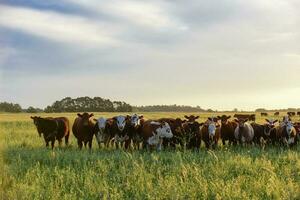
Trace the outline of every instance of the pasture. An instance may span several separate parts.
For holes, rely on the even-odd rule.
[[[111,149],[98,149],[95,139],[91,153],[87,148],[79,152],[74,136],[71,134],[69,147],[55,148],[53,152],[45,148],[43,139],[38,136],[29,114],[0,114],[0,199],[146,199],[290,199],[300,199],[300,146],[293,149],[287,149],[279,147],[269,147],[263,150],[258,147],[230,147],[220,145],[215,151],[207,151],[203,146],[199,152],[179,150],[165,150],[161,152],[133,151],[126,151]],[[198,114],[196,113],[145,113],[144,117],[148,119],[156,119],[162,117],[182,117],[186,114]],[[67,116],[72,123],[77,113],[61,113],[57,114],[37,114],[41,116]],[[220,115],[224,113],[198,113],[201,117],[198,121],[203,121],[212,115]],[[116,115],[116,113],[94,113],[96,117],[104,116],[109,117]],[[257,123],[263,123],[264,119],[257,113]],[[299,117],[294,117],[293,121],[298,121]]]

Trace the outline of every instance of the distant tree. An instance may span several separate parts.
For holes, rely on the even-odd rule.
[[[6,102],[1,102],[0,105],[0,112],[5,112],[18,113],[22,112],[22,109],[20,105],[19,104],[15,104]]]
[[[119,101],[115,101],[113,102],[108,99],[104,99],[100,97],[96,97],[92,98],[85,96],[87,97],[80,97],[73,99],[71,97],[67,97],[59,101],[55,101],[51,106],[47,106],[44,112],[97,112],[131,112],[132,110],[132,106],[124,102]]]
[[[264,108],[259,108],[254,111],[256,112],[269,112]]]
[[[174,104],[175,105],[161,105],[143,106],[139,106],[133,107],[133,110],[136,112],[202,112],[206,111],[199,106],[195,107],[189,106],[178,105]]]
[[[29,107],[26,109],[25,108],[25,112],[30,113],[34,113],[43,112],[43,110],[39,108],[35,108],[31,106]]]

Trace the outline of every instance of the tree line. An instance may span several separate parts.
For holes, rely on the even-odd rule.
[[[66,97],[61,100],[55,102],[44,109],[36,108],[32,106],[25,109],[23,109],[20,105],[16,103],[0,102],[0,112],[20,113],[22,112],[33,113],[44,112],[49,113],[72,112],[213,112],[217,110],[207,109],[208,110],[203,109],[199,106],[172,105],[161,105],[139,106],[132,106],[126,102],[120,101],[113,101],[99,97],[90,98],[92,97],[80,97],[76,98]],[[263,108],[259,108],[254,111],[259,112],[276,112],[299,111],[300,109],[293,108],[273,110],[268,110]],[[232,112],[239,112],[236,108]]]

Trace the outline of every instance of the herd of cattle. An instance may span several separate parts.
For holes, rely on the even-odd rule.
[[[188,149],[199,149],[203,141],[207,149],[216,148],[220,139],[225,146],[227,141],[229,145],[235,145],[239,144],[243,145],[256,144],[265,147],[265,145],[280,145],[290,147],[295,146],[300,138],[300,122],[292,122],[290,115],[285,116],[282,121],[266,119],[265,124],[259,124],[255,122],[255,115],[236,114],[232,121],[230,116],[223,115],[215,117],[211,117],[201,124],[197,120],[200,116],[185,116],[184,120],[177,118],[163,118],[156,120],[147,120],[141,115],[134,114],[131,116],[118,116],[111,118],[106,118],[92,119],[94,114],[84,113],[78,114],[73,124],[72,131],[77,140],[78,146],[81,149],[83,145],[92,148],[93,137],[95,136],[100,149],[102,144],[106,147],[113,146],[128,149],[132,147],[136,149],[144,148],[148,149],[156,148],[160,150],[167,147],[176,148],[176,146],[186,147]],[[35,125],[40,136],[43,135],[47,148],[51,142],[52,150],[57,139],[60,146],[64,137],[65,139],[65,144],[68,145],[70,130],[69,120],[65,117],[53,118],[49,117],[45,118],[35,116],[31,117]]]

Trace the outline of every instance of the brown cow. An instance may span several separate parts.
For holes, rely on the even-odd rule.
[[[234,134],[234,132],[237,126],[237,123],[234,121],[230,121],[228,120],[232,117],[231,116],[221,115],[223,116],[218,116],[218,119],[221,120],[221,127],[220,129],[221,137],[223,145],[225,145],[226,141],[230,141],[228,143],[229,145],[236,144],[236,140]]]
[[[69,121],[68,119],[64,117],[52,118],[51,117],[45,118],[34,116],[35,117],[30,117],[32,118],[40,137],[42,133],[47,147],[49,146],[49,142],[51,141],[51,145],[52,149],[54,148],[55,140],[58,140],[59,144],[60,147],[61,145],[63,136],[64,138],[65,136],[65,144],[68,145],[68,143],[70,132]]]
[[[297,115],[300,116],[300,112],[297,112]]]
[[[187,122],[195,122],[198,118],[199,120],[199,116],[190,115],[190,116],[185,115],[184,117],[189,121]]]
[[[204,142],[207,149],[211,148],[215,149],[217,147],[219,139],[220,139],[220,126],[217,121],[219,120],[216,118],[208,118],[208,119],[204,124],[200,131],[201,131],[201,137]]]
[[[268,113],[264,112],[262,112],[261,115],[262,117],[267,116],[268,116]]]
[[[200,148],[201,144],[201,138],[200,127],[205,123],[199,123],[196,121],[192,122],[187,122],[183,123],[183,127],[185,132],[186,138],[186,145],[187,149],[192,149],[194,148],[198,150]]]
[[[94,132],[94,124],[90,118],[95,115],[86,113],[81,114],[79,113],[76,115],[78,116],[75,120],[72,129],[74,135],[77,139],[77,141],[79,149],[82,149],[83,144],[84,144],[86,148],[87,143],[89,147],[90,150],[92,147],[92,143]]]
[[[266,119],[266,123],[262,125],[256,123],[252,123],[251,126],[253,127],[254,133],[254,137],[253,139],[254,143],[261,145],[261,147],[263,147],[267,144],[271,144],[269,143],[275,144],[278,140],[277,134],[276,130],[275,125],[278,121],[279,120],[272,120]]]
[[[276,112],[275,111],[274,116],[279,116],[280,114],[280,112]]]
[[[143,124],[141,133],[143,138],[143,147],[148,149],[150,148],[157,147],[158,150],[161,150],[162,143],[164,138],[172,138],[173,136],[172,131],[170,125],[166,122],[162,122],[150,120],[148,120],[143,123]]]
[[[183,127],[183,123],[184,121],[179,118],[174,119],[172,118],[162,118],[157,120],[157,121],[162,122],[166,122],[170,125],[173,135],[173,137],[168,139],[164,139],[163,144],[164,147],[171,146],[169,147],[176,148],[176,144],[179,144],[183,149],[184,145],[185,135]]]
[[[296,115],[296,112],[287,112],[287,114],[290,118],[291,117]]]

